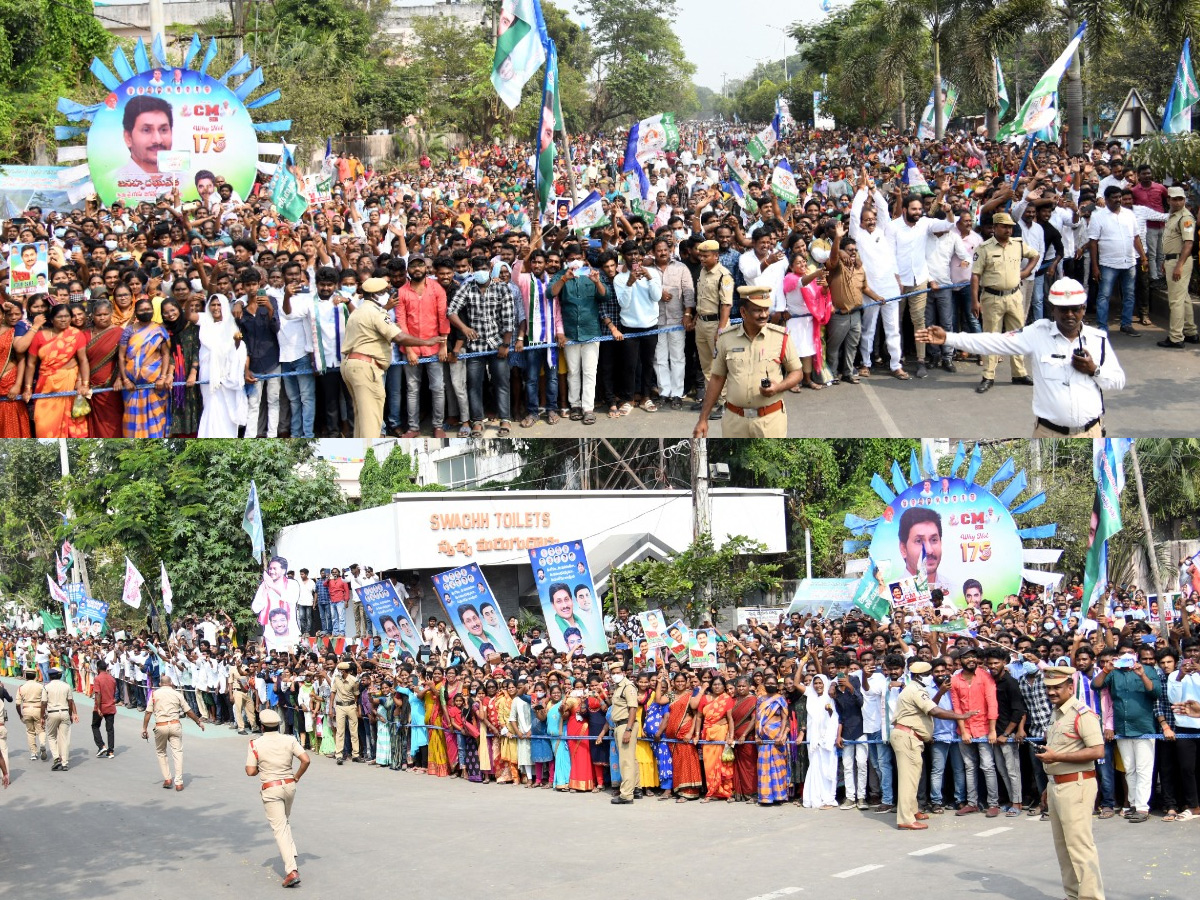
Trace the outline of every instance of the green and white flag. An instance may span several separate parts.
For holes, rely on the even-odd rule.
[[[886,591],[886,587],[879,578],[879,573],[874,559],[869,557],[867,566],[856,588],[852,602],[853,606],[877,621],[881,621],[891,613],[890,595]]]
[[[538,137],[538,152],[535,179],[539,210],[543,215],[547,210],[554,193],[554,165],[556,154],[554,135],[562,126],[559,116],[559,82],[556,46],[551,40],[547,46],[547,53],[543,93],[543,99],[539,122]]]
[[[1096,482],[1096,493],[1092,514],[1092,536],[1085,563],[1085,573],[1081,617],[1086,617],[1090,607],[1101,599],[1107,584],[1107,541],[1121,530],[1120,494],[1124,485],[1124,457],[1132,443],[1132,439],[1095,439],[1094,444],[1094,474]]]
[[[290,167],[292,160],[286,144],[283,144],[281,154],[274,173],[269,183],[271,201],[281,217],[293,223],[298,222],[308,208],[308,201]]]
[[[799,193],[793,172],[787,159],[781,158],[772,173],[771,190],[784,204],[795,204],[799,198]]]
[[[1022,135],[1029,136],[1054,124],[1057,118],[1057,95],[1058,85],[1079,46],[1088,23],[1084,22],[1060,55],[1041,77],[1011,123],[1000,130],[997,139],[1004,140]]]
[[[999,58],[997,55],[994,59],[996,77],[997,93],[999,104],[998,120],[1003,119],[1010,107],[1010,102]]]
[[[545,31],[539,0],[504,0],[500,13],[491,80],[500,98],[511,110],[519,105],[523,87],[546,60]]]
[[[1198,91],[1191,59],[1190,39],[1185,39],[1175,77],[1168,100],[1162,128],[1164,133],[1185,133],[1191,131],[1191,109],[1200,99],[1200,91]]]
[[[778,140],[773,126],[769,125],[753,136],[747,146],[747,152],[756,162],[761,161],[770,151]]]

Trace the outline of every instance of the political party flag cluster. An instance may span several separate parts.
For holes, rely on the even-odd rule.
[[[1002,141],[1032,135],[1056,124],[1058,115],[1057,104],[1058,85],[1079,46],[1087,26],[1084,21],[1063,51],[1040,78],[1012,122],[1000,129],[997,139]]]
[[[1107,584],[1107,541],[1121,530],[1120,495],[1125,483],[1124,458],[1132,443],[1131,439],[1095,439],[1094,444],[1094,461],[1093,472],[1096,482],[1096,492],[1092,515],[1092,536],[1086,560],[1081,616],[1086,617],[1089,609],[1101,600]]]
[[[536,0],[504,0],[501,8],[491,78],[492,83],[503,102],[512,110],[520,104],[523,87],[548,58],[544,38],[545,30],[540,3]]]
[[[1184,42],[1174,81],[1166,104],[1162,129],[1166,133],[1185,133],[1191,131],[1191,109],[1200,99],[1200,91],[1197,87],[1190,52],[1190,37]]]
[[[304,213],[308,208],[308,202],[304,192],[300,188],[298,180],[291,170],[292,157],[285,142],[281,146],[280,158],[269,184],[271,202],[282,217],[293,223],[299,222]]]
[[[856,588],[852,601],[853,606],[877,621],[881,621],[890,614],[891,610],[890,598],[883,593],[877,566],[873,558],[868,557],[867,566]]]
[[[648,195],[650,186],[643,164],[658,153],[672,151],[679,147],[679,134],[675,122],[674,112],[663,112],[637,122],[631,126],[628,136],[622,171],[636,173],[639,181],[640,196],[644,200]]]

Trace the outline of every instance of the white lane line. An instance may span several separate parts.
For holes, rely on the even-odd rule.
[[[883,868],[883,866],[878,864],[861,866],[832,875],[831,877],[843,879],[866,873]]]
[[[801,892],[803,888],[792,886],[788,886],[769,893],[750,898],[748,900],[776,900],[783,897]]]
[[[910,856],[921,856],[939,852],[953,847],[953,844],[946,843],[942,843],[918,850],[913,851],[908,854]]]
[[[1010,827],[999,827],[991,829],[976,834],[973,836],[980,837],[989,837],[1003,833],[1013,829]]]
[[[871,407],[879,418],[884,430],[888,436],[898,438],[903,434],[886,408],[869,384],[865,380],[862,384],[864,394]]]

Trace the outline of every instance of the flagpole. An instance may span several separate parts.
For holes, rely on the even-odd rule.
[[[1165,598],[1160,580],[1150,518],[1144,492],[1142,476],[1135,441],[1130,441],[1130,451],[1143,527],[1151,579],[1159,600],[1159,626],[1163,637],[1169,640],[1170,634],[1169,618],[1165,612]]]
[[[561,131],[563,136],[565,153],[567,164],[568,183],[571,194],[571,202],[572,208],[579,200],[572,160],[570,137],[567,131],[561,107],[561,90],[556,87],[555,94],[556,114],[561,126]]]

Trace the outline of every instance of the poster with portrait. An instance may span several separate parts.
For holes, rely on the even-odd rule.
[[[702,628],[693,631],[688,646],[688,663],[691,668],[716,668],[718,664],[717,657],[717,640],[715,630],[710,628]]]
[[[258,158],[257,138],[249,112],[231,88],[210,75],[182,68],[153,68],[125,80],[103,100],[88,132],[87,159],[90,175],[101,203],[152,201],[179,188],[183,202],[199,200],[206,206],[215,194],[217,176],[230,184],[238,197],[246,198],[253,187]]]
[[[683,623],[682,619],[677,619],[667,627],[667,649],[680,663],[687,663],[689,658],[689,647],[691,643],[691,629]]]
[[[76,620],[76,626],[80,633],[93,637],[99,637],[104,631],[110,604],[95,598],[85,597],[79,606],[80,618]]]
[[[638,613],[637,618],[642,627],[644,635],[652,649],[656,649],[668,646],[665,634],[665,618],[659,608]]]
[[[655,672],[657,668],[658,650],[650,645],[650,641],[645,637],[635,640],[633,651],[633,662],[635,670],[639,672]]]
[[[920,600],[917,575],[923,560],[929,590],[939,589],[956,607],[977,606],[983,598],[998,604],[1006,595],[1018,593],[1021,587],[1022,547],[1017,525],[1003,502],[981,486],[958,478],[942,477],[916,482],[890,501],[873,533],[869,554],[878,564],[893,601],[915,606]],[[910,604],[905,597],[914,597]]]
[[[548,637],[554,649],[574,655],[580,653],[588,655],[608,652],[609,648],[603,625],[602,613],[581,541],[575,540],[539,547],[528,551],[535,582],[547,626]]]
[[[375,633],[381,637],[385,654],[390,658],[397,658],[405,651],[416,659],[422,642],[420,633],[396,590],[390,582],[382,581],[362,586],[355,590]]]
[[[252,602],[252,610],[263,629],[262,635],[266,650],[274,652],[285,652],[294,649],[301,637],[296,615],[300,592],[299,582],[288,577],[288,562],[284,557],[275,556],[270,559],[266,570]]]
[[[494,652],[512,657],[519,655],[515,642],[500,611],[500,607],[478,565],[470,564],[432,576],[434,587],[463,646],[474,661],[484,663],[487,653]]]
[[[66,596],[63,618],[65,631],[69,635],[85,635],[87,631],[87,622],[84,611],[88,600],[83,582],[69,582],[62,585],[62,589]]]
[[[9,278],[8,293],[13,298],[48,292],[49,288],[48,257],[48,244],[44,241],[26,243],[16,242],[11,247],[8,258]]]

